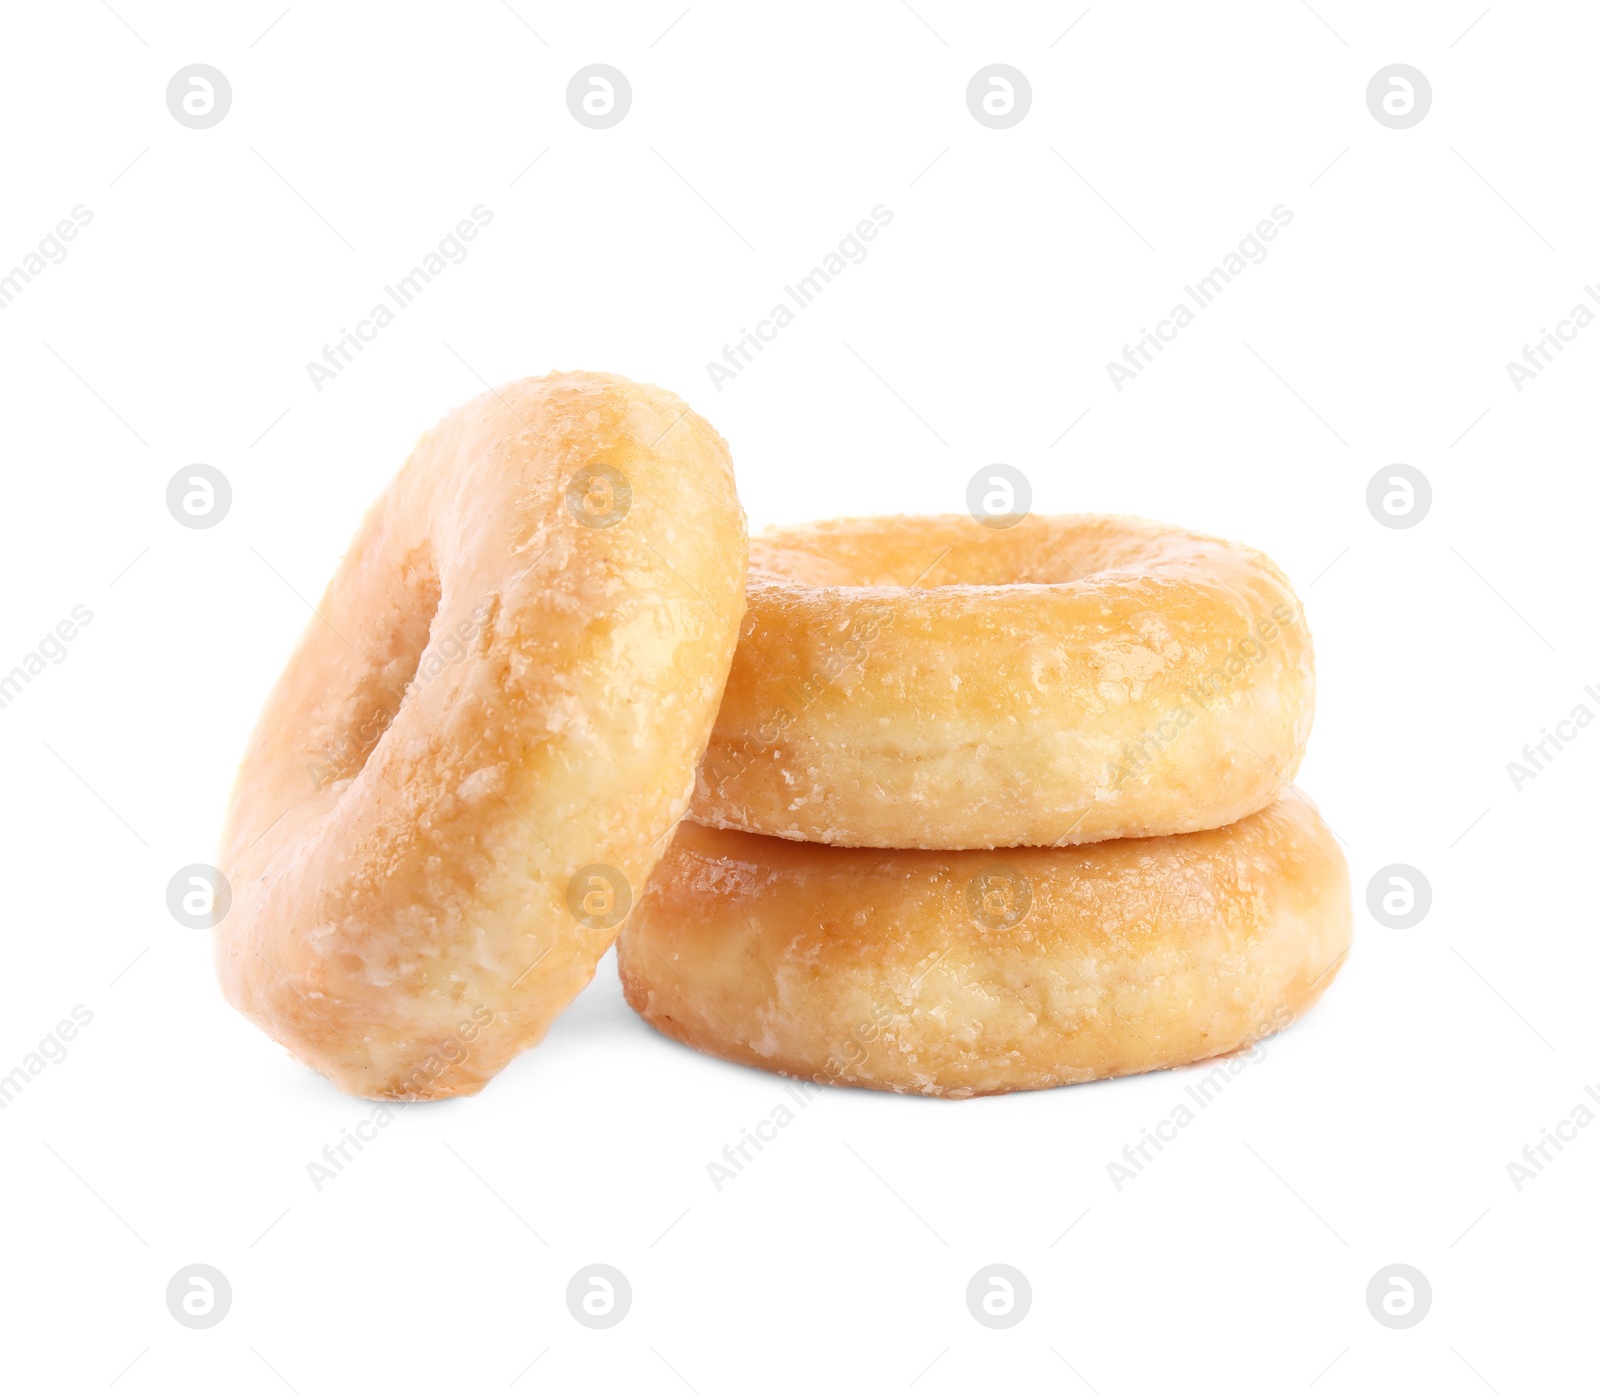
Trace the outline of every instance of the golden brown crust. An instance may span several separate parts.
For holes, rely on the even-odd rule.
[[[1169,1067],[1233,1051],[1278,1029],[1312,1004],[1331,981],[1349,948],[1350,912],[1346,863],[1325,823],[1296,795],[1226,828],[1184,835],[1062,848],[936,852],[828,848],[682,824],[618,941],[619,969],[628,1003],[661,1032],[709,1054],[814,1081],[956,1097],[1047,1087]]]
[[[1296,774],[1310,728],[1314,701],[1313,648],[1299,603],[1285,578],[1267,558],[1241,546],[1125,517],[1031,517],[1000,531],[961,517],[847,519],[769,532],[752,541],[747,614],[721,710],[697,782],[689,817],[707,825],[845,846],[928,848],[1048,846],[1221,827],[1270,804]]]
[[[746,536],[725,442],[671,393],[606,375],[571,373],[517,382],[458,408],[429,433],[368,515],[266,707],[239,771],[221,861],[233,888],[233,908],[215,932],[218,973],[228,1000],[346,1091],[377,1099],[470,1094],[530,1044],[583,986],[616,933],[604,878],[574,876],[599,864],[640,888],[684,805],[721,694],[743,606]]]

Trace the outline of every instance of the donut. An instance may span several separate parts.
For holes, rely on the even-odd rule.
[[[966,516],[847,519],[771,531],[753,540],[744,631],[688,816],[709,826],[843,846],[940,849],[1059,845],[1196,831],[1225,825],[1271,804],[1295,776],[1312,722],[1314,694],[1312,645],[1299,603],[1285,577],[1264,555],[1233,544],[1126,517],[1025,517],[1004,529],[981,526]]]
[[[832,848],[683,823],[618,940],[619,972],[628,1004],[659,1032],[703,1052],[809,1081],[957,1098],[1041,1088],[1166,1068],[1234,1052],[1282,1028],[1319,998],[1348,952],[1351,919],[1346,863],[1326,825],[1306,803],[1292,795],[1223,829],[1070,847],[951,851]]]
[[[475,1093],[518,1052],[534,1044],[591,976],[687,803],[737,639],[748,548],[726,443],[673,394],[605,374],[565,373],[517,382],[460,406],[425,437],[366,517],[268,702],[243,759],[224,831],[221,865],[233,904],[213,931],[217,973],[228,1001],[345,1092],[375,1099],[423,1099]]]

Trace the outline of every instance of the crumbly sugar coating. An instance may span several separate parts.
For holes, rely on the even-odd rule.
[[[770,531],[752,541],[747,617],[689,816],[706,825],[844,846],[947,849],[1061,845],[1222,827],[1271,803],[1294,777],[1311,727],[1314,702],[1313,649],[1303,612],[1287,580],[1265,555],[1234,544],[1134,519],[1088,515],[1025,519],[999,530],[962,516],[847,519]]]
[[[429,433],[367,516],[259,721],[236,783],[220,862],[234,889],[233,907],[214,932],[218,976],[230,1002],[349,1094],[401,1100],[474,1093],[518,1052],[538,1042],[555,1016],[587,982],[617,931],[615,906],[637,894],[685,806],[722,692],[744,604],[746,530],[725,442],[673,394],[606,375],[564,373],[514,383],[461,406]]]
[[[1329,829],[1303,798],[1294,794],[1225,828],[1188,834],[1060,848],[948,851],[829,848],[683,823],[619,940],[619,969],[628,1003],[662,1033],[709,1054],[812,1081],[959,1098],[1061,1085],[1176,1066],[1233,1052],[1281,1029],[1313,1004],[1334,978],[1350,946],[1351,922],[1347,866]]]

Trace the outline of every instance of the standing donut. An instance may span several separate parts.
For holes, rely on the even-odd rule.
[[[430,432],[367,516],[265,709],[242,763],[225,831],[222,867],[233,888],[233,907],[214,933],[219,980],[229,1001],[347,1093],[385,1100],[474,1094],[517,1053],[533,1045],[593,974],[685,807],[724,687],[743,612],[747,533],[724,440],[673,394],[608,375],[568,373],[517,382],[459,407]]]

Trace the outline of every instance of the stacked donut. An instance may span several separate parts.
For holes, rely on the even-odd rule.
[[[749,548],[725,442],[671,393],[602,374],[561,373],[509,384],[455,410],[427,435],[367,516],[268,703],[244,757],[224,834],[214,949],[224,994],[249,1018],[351,1094],[406,1101],[475,1093],[519,1052],[538,1043],[620,934],[619,965],[628,1002],[661,1031],[710,1053],[822,1082],[964,1097],[1156,1069],[1231,1051],[1281,1026],[1320,995],[1345,953],[1350,928],[1345,863],[1316,813],[1288,790],[1311,726],[1312,651],[1297,600],[1268,559],[1226,543],[1122,518],[856,519],[771,533]]]
[[[627,1001],[663,1033],[712,1054],[815,1081],[957,1097],[1046,1087],[1173,1066],[1237,1050],[1285,1025],[1323,992],[1348,950],[1350,919],[1346,865],[1325,823],[1291,787],[1313,713],[1313,652],[1299,604],[1281,572],[1259,552],[1123,517],[934,518],[850,519],[772,532],[752,542],[746,617],[689,814],[622,931],[618,958]]]

